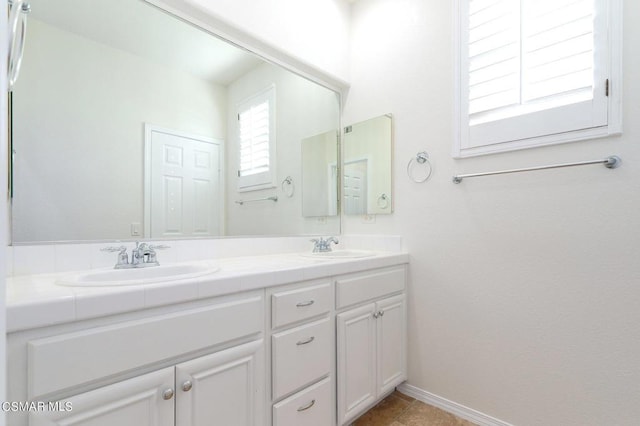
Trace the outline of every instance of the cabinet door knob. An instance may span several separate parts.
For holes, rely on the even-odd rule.
[[[376,320],[379,316],[379,312],[374,312],[373,315],[373,316]]]
[[[173,398],[174,393],[173,389],[170,388],[163,391],[162,396],[164,400],[169,400]]]
[[[307,410],[311,408],[315,403],[315,399],[311,401],[311,402],[304,406],[299,407],[297,410],[299,412]]]
[[[182,385],[182,390],[185,392],[187,392],[191,390],[192,388],[192,382],[190,381],[185,381]]]
[[[295,305],[298,307],[304,307],[312,305],[316,301],[312,300],[307,300],[309,301],[300,302]]]
[[[380,310],[382,311],[379,311],[379,315],[380,317],[384,315],[384,310]]]
[[[296,343],[298,346],[305,345],[314,341],[315,337],[313,336],[303,341],[299,341]]]

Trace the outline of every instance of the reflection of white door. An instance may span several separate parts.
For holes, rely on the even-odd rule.
[[[207,138],[193,136],[147,125],[146,129],[145,154],[146,158],[145,187],[145,236],[153,238],[195,236],[213,236],[220,235],[221,204],[220,199],[220,147],[221,141]]]
[[[344,204],[344,213],[350,215],[362,215],[367,214],[367,159],[346,163],[344,166],[344,188],[343,192]]]

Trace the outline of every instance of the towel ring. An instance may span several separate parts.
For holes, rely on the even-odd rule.
[[[282,181],[281,186],[282,190],[288,198],[291,198],[294,194],[295,188],[292,177],[288,176]]]
[[[432,166],[429,160],[428,152],[423,151],[417,153],[415,158],[411,158],[407,166],[407,173],[410,179],[417,183],[422,183],[428,180],[432,173]],[[417,177],[415,171],[419,165],[423,165],[426,167],[420,167],[426,171],[422,173],[420,173]]]
[[[384,193],[380,195],[377,200],[377,206],[382,209],[387,209],[389,205],[389,197]]]

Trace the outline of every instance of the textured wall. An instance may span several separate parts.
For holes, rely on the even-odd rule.
[[[359,218],[346,218],[345,233],[400,233],[412,257],[409,305],[409,384],[517,425],[637,425],[640,418],[640,320],[640,214],[640,123],[639,119],[640,74],[640,29],[635,23],[640,17],[640,3],[625,1],[624,68],[624,132],[623,136],[462,160],[452,160],[453,96],[452,6],[450,2],[435,0],[359,0],[352,10],[350,89],[343,121],[347,124],[389,112],[394,113],[395,141],[395,212],[391,217],[377,216],[375,225],[363,224]],[[450,182],[453,174],[602,158],[612,154],[621,155],[624,165],[613,171],[597,166],[472,179],[455,186]],[[418,185],[408,180],[405,170],[410,158],[423,149],[429,151],[435,169],[430,182]]]

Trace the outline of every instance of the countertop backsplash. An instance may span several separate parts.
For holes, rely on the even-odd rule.
[[[107,243],[70,243],[8,246],[6,252],[7,276],[16,276],[92,269],[113,266],[116,261],[116,254],[99,250],[105,247],[122,245],[118,242]],[[158,260],[162,263],[214,259],[242,256],[248,256],[311,251],[312,247],[310,240],[313,236],[296,237],[227,238],[215,239],[180,240],[154,241],[154,243],[167,245],[171,247],[158,252]],[[338,237],[339,245],[334,249],[360,249],[393,252],[402,252],[402,238],[398,236],[384,235],[347,235]],[[130,249],[134,246],[133,242],[121,243]]]

